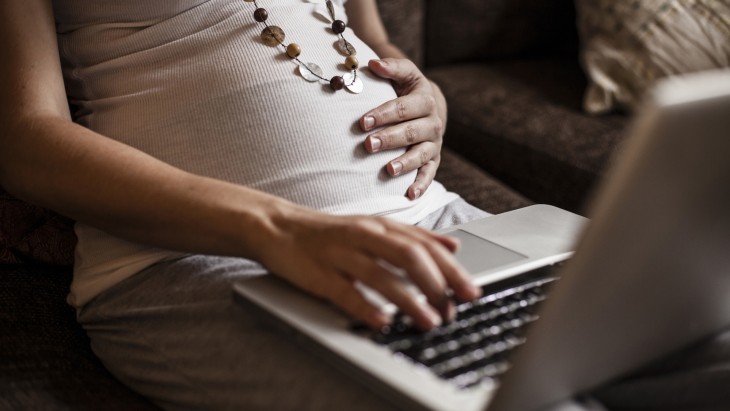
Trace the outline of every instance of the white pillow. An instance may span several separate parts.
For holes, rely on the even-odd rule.
[[[730,0],[577,0],[580,33],[582,38],[582,61],[590,81],[584,102],[584,109],[591,113],[603,113],[618,109],[632,110],[641,101],[646,90],[650,88],[657,79],[667,76],[730,66]]]

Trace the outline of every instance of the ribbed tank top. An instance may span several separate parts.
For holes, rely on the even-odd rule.
[[[358,74],[364,82],[364,92],[356,95],[343,90],[333,94],[328,85],[307,82],[297,74],[297,65],[278,47],[268,47],[259,40],[263,25],[253,19],[254,4],[237,0],[53,0],[65,85],[76,123],[145,152],[183,170],[251,187],[327,213],[381,215],[413,224],[457,197],[435,182],[418,201],[407,200],[406,191],[415,178],[414,172],[395,178],[388,177],[383,166],[403,151],[368,154],[361,145],[366,135],[360,131],[356,121],[369,110],[397,96],[390,84],[361,68]],[[80,307],[101,292],[155,262],[181,256],[177,253],[128,242],[81,223],[75,229],[79,240],[69,303]],[[314,11],[318,5],[300,0],[263,0],[259,3],[269,11],[269,25],[279,25],[287,35],[285,43],[296,42],[302,46],[301,60],[318,64],[327,78],[345,73],[343,56],[333,48],[337,38],[328,28],[329,24]],[[378,56],[348,29],[344,36],[355,46],[361,65]],[[339,16],[345,15],[339,1]]]

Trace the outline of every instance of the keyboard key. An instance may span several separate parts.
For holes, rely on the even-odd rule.
[[[526,325],[536,320],[535,306],[545,299],[545,289],[554,279],[532,279],[522,283],[512,282],[511,286],[498,290],[493,286],[485,286],[483,296],[477,300],[456,305],[457,319],[424,333],[415,329],[408,317],[399,314],[392,325],[385,328],[373,337],[376,343],[387,346],[390,350],[427,367],[438,376],[452,382],[460,388],[468,388],[487,378],[496,378],[509,368],[507,358],[512,350],[525,342],[523,331]]]

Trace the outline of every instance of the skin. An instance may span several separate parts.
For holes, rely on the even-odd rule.
[[[392,177],[418,169],[417,176],[414,183],[409,187],[407,195],[412,199],[418,198],[433,181],[440,162],[440,154],[447,115],[447,107],[445,99],[438,86],[426,78],[420,70],[396,47],[390,41],[380,17],[375,0],[351,0],[346,3],[346,9],[350,18],[349,27],[383,59],[370,61],[367,66],[374,74],[391,80],[399,97],[380,106],[363,115],[360,120],[360,127],[367,132],[379,127],[385,128],[368,136],[363,144],[370,153],[407,146],[411,148],[404,154],[388,163],[387,170]]]
[[[375,328],[385,326],[391,320],[361,296],[354,284],[359,281],[379,291],[413,318],[419,327],[428,330],[453,314],[453,306],[448,294],[466,300],[475,298],[480,291],[470,283],[468,274],[452,256],[458,245],[455,240],[415,227],[395,223],[386,219],[360,216],[332,216],[308,209],[256,190],[192,174],[173,167],[146,154],[73,123],[68,110],[59,60],[51,2],[47,0],[5,0],[0,3],[0,131],[0,185],[19,198],[51,209],[125,239],[164,248],[186,252],[235,256],[257,260],[271,271],[314,295],[328,300],[345,312]],[[381,73],[392,76],[397,88],[404,87],[400,98],[411,98],[417,87],[403,79],[415,76],[413,68],[401,60],[386,59],[388,63]],[[387,144],[397,144],[399,125],[387,103],[371,112],[377,124],[389,124]],[[420,302],[397,277],[382,268],[380,261],[402,268],[427,298],[427,303]],[[406,102],[411,123],[422,119],[416,103]],[[428,179],[428,168],[420,174],[421,183]],[[424,138],[421,143],[439,144]]]

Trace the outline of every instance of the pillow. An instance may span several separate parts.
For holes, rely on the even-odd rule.
[[[576,0],[579,17],[579,29],[583,44],[582,61],[590,81],[583,106],[590,113],[603,113],[618,109],[630,110],[636,107],[657,79],[668,76],[717,68],[730,67],[730,2],[718,0]]]
[[[73,256],[76,239],[73,230],[73,221],[50,211],[21,201],[13,197],[0,188],[0,264],[45,264],[67,266],[73,264]]]
[[[427,66],[435,66],[461,62],[485,61],[496,59],[513,58],[525,55],[544,54],[564,48],[566,44],[574,45],[577,40],[575,25],[575,8],[572,0],[461,0],[455,1],[427,0],[428,6],[426,17],[426,48],[425,53]]]

